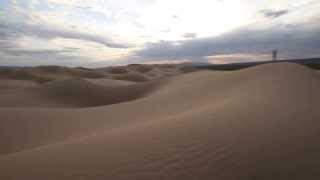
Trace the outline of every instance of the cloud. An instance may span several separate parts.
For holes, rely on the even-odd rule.
[[[60,29],[44,25],[30,24],[21,23],[19,24],[8,23],[4,24],[0,24],[0,37],[15,36],[15,37],[20,36],[35,36],[46,39],[59,38],[73,39],[84,40],[102,44],[107,47],[114,48],[127,48],[131,46],[132,45],[126,44],[116,43],[114,42],[110,39],[97,35],[90,34],[74,31],[75,30]]]
[[[68,21],[68,12],[62,11],[66,8],[52,9],[56,6],[50,7],[44,1],[36,7],[44,9],[37,10],[28,7],[30,2],[26,2],[14,4],[9,3],[2,13],[6,16],[0,16],[0,65],[63,65],[76,66],[86,64],[100,60],[112,52],[127,51],[132,45],[127,43],[117,42],[108,34],[94,29],[90,31],[79,28],[86,26],[76,26]],[[81,8],[86,8],[85,4],[81,4]],[[66,17],[67,21],[63,21]]]
[[[13,49],[8,49],[5,51],[2,52],[9,55],[18,56],[29,56],[33,57],[39,55],[43,55],[50,56],[64,53],[73,52],[73,50],[66,49],[60,50],[45,50],[47,49],[39,50],[31,50]]]
[[[88,9],[92,8],[92,4],[93,6],[95,2],[94,0],[67,0],[69,1],[61,0],[47,0],[49,3],[54,4],[66,6],[78,8]]]
[[[195,33],[186,33],[182,36],[185,38],[196,38],[197,36],[197,34]]]
[[[7,39],[0,39],[0,61],[2,66],[6,65],[9,66],[17,65],[18,66],[24,66],[29,65],[27,66],[40,65],[64,65],[75,66],[75,65],[87,63],[89,59],[86,59],[75,53],[77,49],[62,48],[58,49],[45,49],[45,47],[39,49],[33,48],[35,47],[30,46],[30,48],[22,47],[18,44],[20,40],[9,38]],[[29,43],[28,41],[25,43]]]
[[[19,50],[7,51],[3,51],[2,49],[0,50],[1,64],[3,66],[29,66],[48,65],[52,65],[73,66],[78,66],[83,64],[87,64],[89,61],[89,59],[82,57],[69,55],[67,54],[63,54],[64,51],[55,50],[47,50],[29,51]]]
[[[276,25],[265,29],[253,28],[246,28],[238,29],[217,37],[202,38],[180,41],[162,41],[155,43],[150,43],[146,45],[144,49],[136,52],[136,55],[142,59],[160,60],[167,59],[172,59],[176,60],[181,59],[189,59],[195,61],[203,61],[209,56],[244,53],[261,54],[269,53],[273,49],[278,49],[283,56],[292,58],[299,57],[308,57],[319,56],[320,43],[320,39],[319,35],[320,31],[320,26],[310,28],[297,25],[293,29],[291,26],[281,25]]]
[[[265,17],[270,18],[277,18],[281,16],[285,15],[289,13],[289,10],[263,10],[259,12],[262,13]]]
[[[191,1],[190,2],[165,0],[161,1],[153,0],[126,0],[122,1],[112,0],[105,1],[97,0],[21,0],[14,4],[7,0],[0,2],[1,6],[0,19],[0,60],[1,64],[5,63],[33,65],[40,64],[59,64],[64,65],[89,63],[95,63],[99,61],[110,65],[120,63],[137,63],[150,61],[154,62],[200,61],[213,60],[217,58],[236,60],[240,54],[243,61],[252,55],[268,55],[272,49],[278,48],[282,57],[315,56],[318,52],[320,42],[317,36],[319,32],[319,19],[309,22],[309,18],[319,17],[319,2],[314,0],[303,2],[296,0],[290,1],[286,0],[262,2],[253,2],[249,0],[229,1],[219,0],[219,3],[211,0]],[[194,8],[196,12],[183,11]],[[210,22],[203,20],[210,16]],[[256,26],[257,21],[260,25]]]

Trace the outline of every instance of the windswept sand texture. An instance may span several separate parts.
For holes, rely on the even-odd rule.
[[[103,85],[104,81],[93,81],[77,78],[51,81],[34,87],[16,89],[0,95],[0,179],[9,180],[68,180],[72,179],[105,180],[134,179],[138,180],[163,179],[208,180],[289,179],[320,179],[320,115],[319,106],[320,74],[301,65],[285,63],[263,65],[237,71],[225,72],[199,71],[167,78],[162,78],[146,82],[119,85],[115,82],[112,86]],[[151,72],[166,71],[159,68],[139,68],[135,65],[125,70],[135,73],[139,71],[149,79]],[[113,97],[124,97],[122,103],[109,103]],[[122,69],[114,74],[127,74]],[[33,99],[36,105],[26,101]],[[97,73],[106,73],[104,68]]]

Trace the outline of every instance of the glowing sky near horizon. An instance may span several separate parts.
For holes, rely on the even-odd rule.
[[[0,0],[0,65],[45,65],[49,64],[79,66],[95,66],[151,62],[177,62],[181,61],[204,62],[214,62],[216,57],[220,64],[223,56],[223,61],[243,61],[244,54],[251,54],[248,56],[264,57],[274,47],[283,50],[283,58],[289,58],[300,57],[296,50],[300,48],[309,54],[299,54],[303,57],[309,57],[318,56],[319,44],[319,38],[312,37],[319,33],[320,3],[316,0],[303,1],[299,0],[271,0],[267,1],[251,0],[115,0]],[[287,36],[288,44],[276,41]]]

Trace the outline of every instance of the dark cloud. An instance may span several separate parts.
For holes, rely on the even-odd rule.
[[[179,19],[179,16],[175,15],[172,15],[172,18],[177,19]]]
[[[76,66],[87,62],[89,60],[75,54],[78,49],[74,48],[65,48],[56,50],[50,49],[42,49],[30,50],[19,47],[18,38],[25,35],[21,33],[16,31],[11,31],[10,26],[0,25],[0,32],[4,32],[0,34],[0,61],[1,65],[6,65],[10,66],[15,65],[20,66],[31,65],[29,66],[36,65],[63,65]],[[30,46],[32,47],[32,43]]]
[[[39,55],[45,55],[50,56],[65,53],[69,53],[74,51],[70,50],[65,50],[67,49],[59,50],[29,50],[13,49],[8,49],[4,51],[3,52],[3,53],[15,56],[29,56],[33,57]]]
[[[67,50],[76,51],[76,50],[80,50],[80,48],[70,47],[66,47],[63,49]]]
[[[182,36],[185,38],[196,38],[197,36],[197,34],[195,33],[186,33]]]
[[[10,33],[10,29],[6,26],[2,24],[1,23],[0,21],[0,40],[3,40],[8,38]]]
[[[38,25],[22,23],[8,23],[0,21],[0,61],[1,65],[6,65],[10,66],[14,65],[21,66],[29,65],[27,66],[40,65],[60,65],[73,66],[86,65],[91,59],[82,56],[78,53],[74,53],[80,50],[78,48],[68,47],[61,49],[38,49],[34,50],[22,48],[20,47],[19,42],[25,37],[30,37],[33,39],[39,39],[44,41],[56,38],[64,38],[69,39],[84,40],[98,43],[108,47],[115,48],[127,48],[129,45],[123,44],[115,43],[109,39],[94,35],[82,33],[74,31],[63,30],[50,27],[43,25]],[[30,48],[34,45],[30,44]]]
[[[288,14],[290,12],[287,10],[277,10],[279,11],[275,10],[264,10],[260,11],[265,17],[270,18],[277,18],[284,15]]]
[[[5,49],[0,49],[0,61],[2,66],[27,66],[48,65],[52,65],[73,66],[77,66],[85,64],[90,60],[88,59],[83,57],[71,55],[67,53],[72,51],[60,50],[29,50],[15,49],[11,49],[3,50]]]
[[[10,41],[3,39],[2,40],[0,35],[0,51],[2,51],[8,49],[14,48],[17,46],[15,44]]]
[[[146,47],[135,54],[142,59],[150,59],[154,60],[173,59],[177,60],[182,59],[198,60],[199,61],[203,60],[208,56],[212,56],[226,54],[253,53],[253,54],[266,53],[270,52],[273,49],[278,49],[280,53],[286,54],[291,57],[308,57],[314,55],[320,55],[319,51],[320,47],[320,27],[307,28],[303,27],[295,28],[289,28],[285,26],[275,26],[268,29],[239,29],[218,37],[205,38],[201,38],[182,41],[161,41],[157,43],[150,43],[145,46]]]
[[[0,24],[0,39],[1,37],[5,37],[12,36],[10,37],[29,36],[36,36],[44,39],[61,38],[84,40],[99,43],[111,48],[127,48],[131,46],[132,45],[117,43],[113,42],[112,40],[107,38],[96,35],[79,32],[75,31],[58,29],[53,27],[43,26],[45,25],[26,24],[22,23],[18,24],[6,24],[2,23],[4,24]]]

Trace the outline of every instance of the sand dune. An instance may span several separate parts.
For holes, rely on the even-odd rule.
[[[18,180],[23,179],[131,179],[143,180],[158,179],[216,179],[220,180],[241,179],[320,179],[320,173],[320,145],[318,141],[320,137],[320,113],[318,109],[320,99],[317,94],[320,89],[320,75],[312,70],[296,64],[278,63],[263,65],[238,71],[226,72],[200,71],[146,83],[140,83],[139,90],[151,83],[153,90],[135,100],[117,104],[77,109],[33,108],[0,107],[0,179]],[[52,92],[60,96],[60,88],[64,89],[62,95],[69,89],[82,89],[99,95],[106,86],[95,84],[85,80],[74,79],[44,84],[34,89],[35,95],[43,97],[38,91]],[[138,86],[134,84],[127,86],[115,86],[121,89],[130,88]],[[82,97],[85,93],[75,94],[75,99]],[[124,94],[132,92],[127,90]]]
[[[94,84],[89,80],[77,79],[71,79],[57,80],[46,83],[34,88],[25,88],[0,94],[0,107],[23,107],[28,108],[39,107],[74,108],[96,106],[108,105],[128,101],[141,97],[153,89],[155,83],[136,84],[128,85],[120,85],[125,83],[123,82],[112,82],[108,81],[109,86],[101,85],[108,82],[103,82],[97,80],[93,80]]]
[[[100,78],[109,79],[120,80],[136,82],[143,82],[147,81],[181,74],[194,71],[195,69],[191,66],[187,64],[177,65],[150,65],[132,64],[134,65],[122,66],[108,67],[104,68],[92,69],[80,67],[76,68],[72,68],[57,66],[46,66],[30,67],[26,67],[7,69],[0,69],[0,79],[23,80],[28,80],[33,81],[39,83],[44,83],[49,82],[54,80],[58,80],[72,78],[102,79]]]
[[[120,86],[126,86],[136,84],[136,82],[130,81],[118,80],[114,79],[100,78],[98,79],[85,79],[85,80],[95,84],[109,87]]]
[[[11,69],[1,69],[0,72],[0,78],[19,80],[30,80],[41,83],[48,82],[53,80],[69,78],[73,77],[90,78],[100,78],[104,77],[104,75],[88,70],[76,68],[69,68],[57,66],[40,66],[38,67],[30,67]]]
[[[21,80],[5,79],[1,79],[0,82],[0,92],[2,92],[4,91],[17,89],[26,88],[34,87],[38,86],[38,84],[32,81],[25,80]]]
[[[165,77],[172,76],[195,71],[195,68],[188,64],[162,64],[158,65],[146,64],[130,64],[132,65],[124,66],[119,66],[103,68],[95,69],[95,71],[106,75],[108,78],[128,81],[139,82],[143,82],[151,80],[160,79]]]

